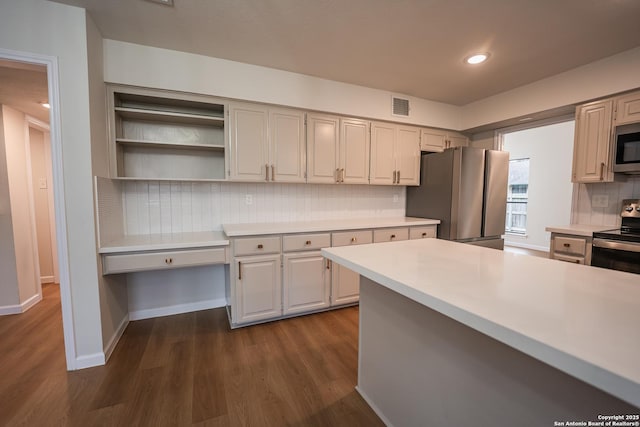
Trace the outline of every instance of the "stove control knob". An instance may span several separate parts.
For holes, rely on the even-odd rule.
[[[636,209],[636,211],[640,212],[640,206],[637,206]]]
[[[628,206],[623,209],[627,212],[633,212],[634,209],[632,208],[634,207]]]

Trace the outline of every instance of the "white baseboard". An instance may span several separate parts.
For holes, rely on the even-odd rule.
[[[519,247],[522,248],[540,251],[544,252],[548,252],[550,247],[546,246],[541,246],[528,244],[515,241],[509,241],[505,239],[505,246]]]
[[[90,355],[80,356],[76,358],[75,369],[83,369],[97,366],[101,366],[105,365],[105,353],[95,353]]]
[[[108,361],[116,346],[123,334],[129,322],[129,317],[130,316],[126,315],[120,324],[107,344],[105,348],[104,354],[105,364],[107,360]]]
[[[25,301],[21,304],[22,312],[25,312],[36,304],[42,300],[42,295],[41,293],[33,296]]]
[[[41,276],[40,280],[41,282],[41,284],[50,283],[55,283],[55,279],[54,276]]]
[[[23,303],[14,305],[0,306],[0,315],[8,315],[19,314],[25,312],[42,300],[42,294],[37,294],[24,301]]]
[[[216,299],[196,302],[192,303],[169,306],[150,309],[138,310],[129,312],[129,319],[130,321],[159,317],[192,312],[209,309],[222,307],[226,306],[226,298]]]
[[[356,386],[355,389],[370,407],[382,421],[386,426],[390,426],[393,427],[393,425],[384,415],[381,411],[371,400],[359,387],[360,386]]]

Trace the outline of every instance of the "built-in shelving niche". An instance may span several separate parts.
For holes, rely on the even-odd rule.
[[[225,104],[202,100],[203,97],[137,88],[110,87],[110,96],[112,100],[111,125],[115,170],[112,170],[116,178],[174,180],[225,180],[225,149],[227,145],[225,137]]]

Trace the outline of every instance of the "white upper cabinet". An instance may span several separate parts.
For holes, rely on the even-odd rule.
[[[611,160],[612,156],[611,149],[613,114],[613,100],[609,99],[590,103],[577,107],[576,114],[572,182],[588,183],[593,182],[613,182],[613,174]]]
[[[269,109],[270,143],[270,152],[271,180],[278,182],[304,182],[306,170],[306,151],[304,121],[304,113],[296,110],[278,109]]]
[[[267,177],[269,161],[268,130],[268,111],[266,107],[258,105],[234,103],[230,107],[231,130],[230,135],[230,160],[231,164],[230,173],[231,180],[240,181],[264,181]]]
[[[371,148],[370,183],[384,185],[419,185],[420,151],[420,128],[387,123],[375,122],[371,124]]]
[[[271,108],[257,104],[233,103],[230,107],[231,124],[230,143],[230,179],[236,181],[261,181],[304,182],[305,164],[304,115],[302,111],[277,108]]]
[[[367,121],[352,119],[340,119],[340,151],[339,162],[340,166],[339,181],[343,183],[360,184],[367,184],[369,181],[369,165],[370,143],[369,123]]]
[[[335,183],[339,178],[339,118],[335,116],[322,115],[309,113],[307,116],[307,181],[311,183]]]
[[[461,146],[468,146],[468,137],[458,133],[443,130],[424,128],[421,131],[421,151],[438,152],[444,151],[444,149]]]
[[[640,91],[638,92],[634,92],[617,98],[616,113],[616,125],[620,125],[632,123],[640,122]]]

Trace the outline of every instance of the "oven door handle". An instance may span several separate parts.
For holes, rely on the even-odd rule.
[[[596,238],[597,239],[593,239],[593,243],[592,243],[594,247],[617,250],[640,253],[640,244],[631,243],[605,240]]]

